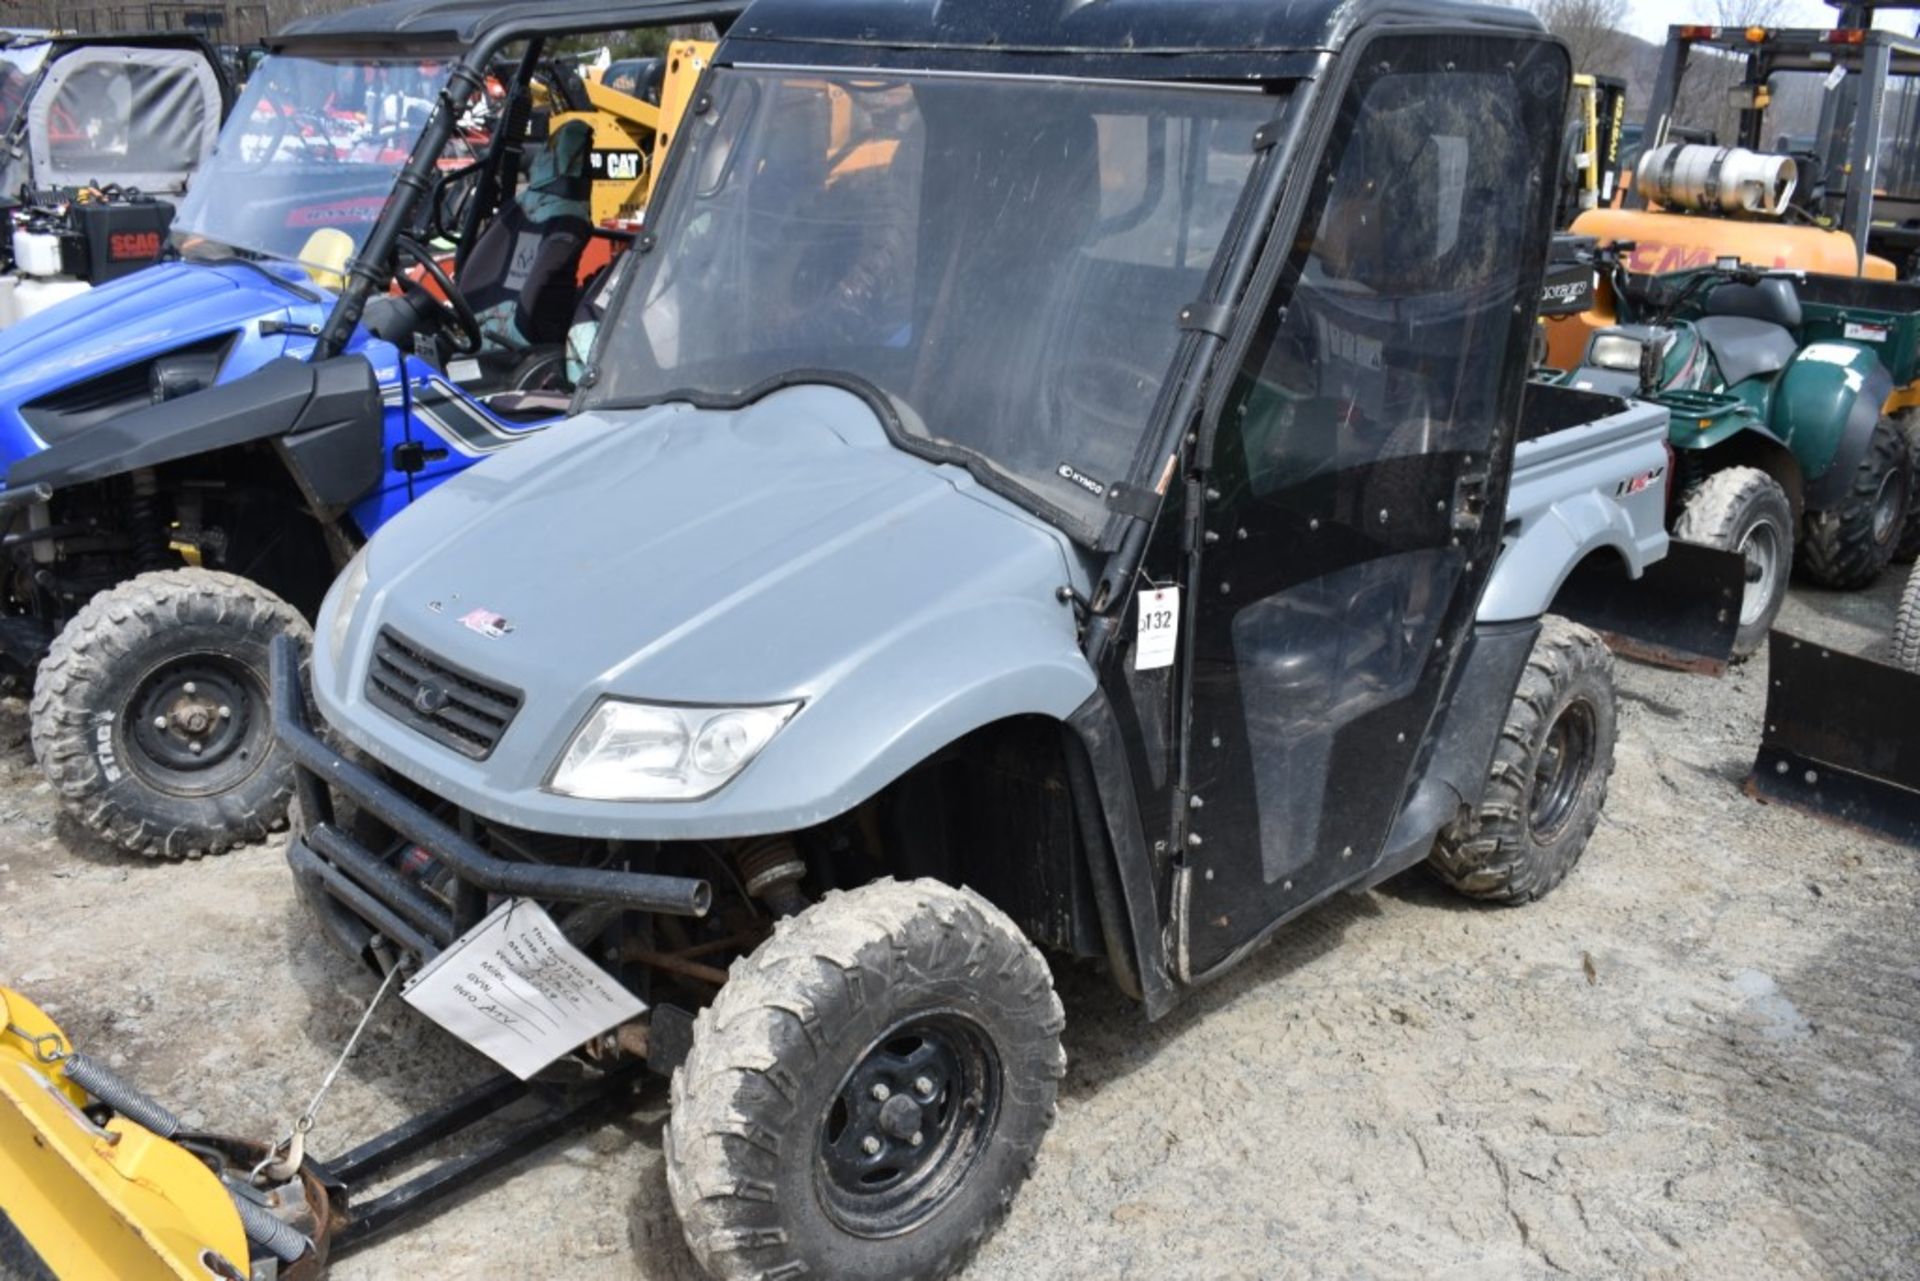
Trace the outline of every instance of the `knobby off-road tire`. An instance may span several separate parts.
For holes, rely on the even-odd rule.
[[[1910,572],[1898,610],[1892,635],[1892,660],[1894,665],[1908,671],[1920,674],[1920,565],[1916,565]]]
[[[1909,506],[1904,530],[1893,556],[1894,562],[1902,564],[1913,563],[1920,555],[1920,409],[1909,408],[1901,413],[1899,420],[1908,448],[1912,478],[1909,491]]]
[[[1732,655],[1737,660],[1750,656],[1764,641],[1785,600],[1789,583],[1795,539],[1791,504],[1779,483],[1766,473],[1751,467],[1731,467],[1710,475],[1690,492],[1674,529],[1674,536],[1685,541],[1743,555],[1747,564],[1747,578]]]
[[[173,858],[220,853],[239,843],[260,840],[283,821],[292,786],[291,764],[273,738],[268,695],[268,647],[272,637],[290,632],[308,647],[311,631],[295,610],[270,592],[240,577],[198,568],[145,573],[93,598],[56,637],[36,676],[31,712],[31,739],[36,757],[70,814],[90,832],[134,854]]]
[[[778,925],[773,937],[731,967],[729,981],[696,1022],[691,1052],[673,1077],[665,1156],[669,1190],[692,1252],[711,1275],[725,1281],[801,1275],[847,1281],[925,1281],[957,1272],[1004,1217],[1051,1123],[1065,1061],[1060,1039],[1064,1017],[1043,958],[1004,914],[971,891],[922,880],[884,881],[838,893]]]
[[[1596,633],[1556,616],[1547,617],[1521,676],[1496,747],[1487,790],[1475,814],[1466,824],[1446,829],[1436,841],[1429,863],[1450,886],[1471,897],[1507,903],[1522,903],[1539,898],[1564,880],[1584,851],[1604,805],[1614,757],[1617,715],[1610,654]]]
[[[1809,576],[1820,585],[1837,589],[1856,589],[1870,584],[1887,566],[1904,531],[1911,499],[1912,470],[1904,434],[1891,418],[1883,418],[1876,424],[1867,452],[1856,467],[1844,499],[1832,509],[1808,514],[1798,555]]]

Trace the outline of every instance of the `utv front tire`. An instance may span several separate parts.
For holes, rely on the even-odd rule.
[[[1732,656],[1741,660],[1751,655],[1764,641],[1785,600],[1789,583],[1794,542],[1792,509],[1784,489],[1771,476],[1753,467],[1731,467],[1710,475],[1689,493],[1673,535],[1685,541],[1739,554],[1745,558],[1747,575]]]
[[[145,573],[96,596],[62,629],[38,669],[30,711],[32,749],[70,814],[87,830],[131,853],[171,858],[220,853],[238,843],[260,840],[283,821],[292,786],[291,766],[273,738],[268,693],[268,646],[273,637],[289,632],[309,646],[311,632],[299,614],[273,594],[240,577],[197,568]]]
[[[1920,675],[1920,565],[1916,565],[1910,572],[1898,610],[1892,636],[1892,659],[1895,666]]]
[[[829,893],[820,903],[779,924],[773,937],[733,965],[728,983],[696,1023],[691,1053],[674,1075],[665,1155],[669,1190],[693,1253],[711,1276],[728,1280],[806,1275],[852,1281],[943,1278],[960,1269],[1001,1220],[1029,1173],[1054,1112],[1057,1083],[1064,1072],[1063,1015],[1043,959],[1003,913],[972,892],[921,879]]]
[[[1847,492],[1836,507],[1808,514],[1799,559],[1815,583],[1833,589],[1855,589],[1867,586],[1886,568],[1906,528],[1913,476],[1905,436],[1892,419],[1883,417],[1875,426],[1866,454],[1856,467]]]
[[[1519,904],[1539,898],[1563,881],[1585,850],[1604,803],[1613,763],[1617,716],[1610,655],[1597,634],[1557,616],[1547,616],[1524,669],[1499,737],[1486,791],[1473,818],[1442,831],[1430,856],[1430,864],[1451,887],[1473,898]]]

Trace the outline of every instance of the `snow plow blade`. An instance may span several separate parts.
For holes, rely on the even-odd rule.
[[[1597,631],[1615,653],[1660,666],[1715,676],[1723,674],[1732,658],[1747,567],[1742,555],[1672,539],[1666,557],[1649,565],[1638,580],[1629,579],[1612,566],[1585,564],[1568,578],[1555,600],[1553,611]]]
[[[244,1278],[250,1274],[248,1240],[230,1193],[202,1158],[122,1114],[111,1114],[98,1124],[99,1104],[67,1072],[71,1048],[64,1035],[39,1008],[17,993],[0,987],[6,1025],[0,1028],[0,1275],[36,1278]]]
[[[1763,802],[1778,803],[1913,846],[1920,846],[1920,676],[1774,630],[1769,637],[1769,686],[1762,740],[1744,790]]]

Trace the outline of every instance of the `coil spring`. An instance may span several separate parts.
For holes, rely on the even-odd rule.
[[[274,1254],[282,1263],[290,1264],[300,1259],[312,1246],[309,1238],[275,1216],[264,1207],[240,1193],[230,1189],[229,1194],[238,1212],[245,1234],[250,1241]]]
[[[159,517],[157,477],[151,468],[140,468],[131,474],[132,493],[128,505],[128,514],[134,546],[133,553],[136,570],[143,572],[167,567],[168,539]]]
[[[61,1064],[65,1075],[88,1094],[121,1115],[164,1138],[172,1138],[181,1130],[181,1123],[170,1111],[139,1089],[122,1079],[103,1064],[77,1051],[68,1055]]]

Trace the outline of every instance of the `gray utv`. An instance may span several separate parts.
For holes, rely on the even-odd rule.
[[[1064,1019],[1043,953],[1100,960],[1153,1019],[1318,902],[1426,862],[1470,896],[1517,903],[1551,890],[1581,856],[1605,796],[1616,724],[1608,654],[1592,633],[1553,617],[1477,618],[1507,532],[1508,489],[1548,241],[1569,58],[1527,13],[1416,0],[1027,3],[1022,0],[760,0],[733,27],[701,85],[566,422],[450,481],[385,527],[335,584],[317,623],[309,702],[292,645],[276,655],[277,730],[300,765],[292,861],[306,902],[335,942],[381,971],[495,973],[461,959],[502,912],[546,913],[584,958],[647,1008],[576,1047],[612,1078],[638,1064],[673,1076],[666,1178],[695,1256],[717,1277],[939,1278],[958,1269],[1006,1212],[1054,1114]]]

